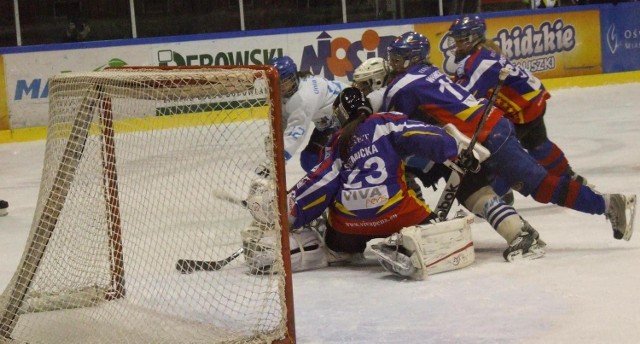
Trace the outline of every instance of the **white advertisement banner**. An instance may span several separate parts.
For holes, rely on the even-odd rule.
[[[159,65],[172,66],[269,64],[272,58],[288,55],[297,63],[299,71],[308,71],[332,80],[350,81],[354,68],[370,57],[386,56],[386,47],[396,36],[413,29],[413,25],[396,25],[382,27],[311,31],[297,33],[191,41],[155,43],[66,50],[57,50],[10,54],[4,55],[7,96],[11,129],[46,126],[48,107],[48,77],[61,72],[98,70],[108,66],[137,65]]]

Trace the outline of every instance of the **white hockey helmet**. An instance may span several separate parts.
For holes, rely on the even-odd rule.
[[[380,57],[377,57],[368,59],[355,69],[353,76],[354,86],[358,88],[366,95],[375,90],[379,89],[384,85],[388,72],[387,61]]]

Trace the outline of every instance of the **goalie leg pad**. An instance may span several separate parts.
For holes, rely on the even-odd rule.
[[[414,252],[411,259],[416,263],[421,264],[422,269],[416,272],[416,278],[423,278],[429,275],[463,268],[472,264],[475,260],[475,253],[471,234],[470,225],[474,220],[474,214],[466,214],[459,217],[446,221],[432,224],[408,227],[401,230],[403,237],[403,246],[410,252]]]
[[[452,270],[460,269],[470,265],[475,261],[475,253],[469,225],[474,221],[474,214],[463,214],[454,219],[433,224],[421,225],[404,228],[397,234],[385,239],[384,244],[391,247],[395,244],[402,247],[397,251],[410,258],[411,265],[416,269],[411,269],[404,258],[394,259],[398,255],[394,252],[381,259],[380,251],[385,252],[385,249],[375,252],[384,268],[391,266],[392,272],[405,276],[410,273],[409,277],[418,280],[424,279],[429,275]]]
[[[269,273],[276,260],[276,231],[270,226],[262,224],[255,221],[245,229],[241,231],[241,236],[243,244],[243,254],[245,258],[245,262],[252,274],[262,274]]]
[[[270,272],[272,266],[276,263],[276,259],[282,259],[275,248],[279,246],[276,240],[278,240],[276,231],[272,229],[265,229],[255,222],[241,233],[243,242],[245,261],[249,269],[251,274],[264,274]],[[320,237],[315,231],[309,230],[305,230],[289,234],[292,272],[296,272],[321,268],[328,266],[326,252]]]
[[[291,233],[289,237],[291,252],[291,260],[292,272],[296,272],[323,268],[328,266],[327,255],[322,241],[317,232],[310,230],[304,230],[296,233]]]

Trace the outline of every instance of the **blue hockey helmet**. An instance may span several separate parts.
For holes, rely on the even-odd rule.
[[[430,52],[430,41],[423,35],[413,31],[409,31],[396,38],[387,48],[387,58],[391,69],[395,72],[402,72],[411,66],[421,63],[427,63]]]
[[[333,105],[333,114],[335,119],[342,126],[357,118],[360,114],[362,112],[370,115],[373,111],[362,91],[355,87],[347,87],[341,91],[339,95],[335,99]]]
[[[286,98],[290,97],[297,91],[298,87],[298,78],[297,73],[298,71],[297,66],[293,60],[288,56],[283,56],[271,60],[271,64],[277,69],[280,76],[280,85],[282,96]]]
[[[486,23],[479,15],[471,15],[467,16],[462,16],[454,20],[449,29],[449,48],[456,48],[456,60],[461,59],[470,53],[478,44],[483,43],[486,39],[485,35],[486,31]]]

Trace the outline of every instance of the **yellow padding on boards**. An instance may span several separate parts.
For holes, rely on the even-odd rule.
[[[263,106],[230,112],[226,110],[187,114],[182,115],[160,116],[141,118],[134,118],[120,121],[114,124],[117,132],[123,132],[143,130],[149,130],[168,129],[180,127],[190,127],[203,125],[227,123],[250,120],[263,119],[267,118],[268,107]],[[0,131],[0,143],[32,141],[46,139],[47,127],[34,127]],[[96,133],[98,128],[92,127],[91,132]]]
[[[575,87],[591,87],[596,86],[620,84],[636,82],[640,83],[640,71],[633,71],[629,72],[600,74],[562,78],[544,79],[543,82],[546,88],[551,90]],[[17,142],[21,142],[39,140],[46,138],[46,127],[35,127],[33,128],[26,128],[10,130],[0,130],[0,143]]]

